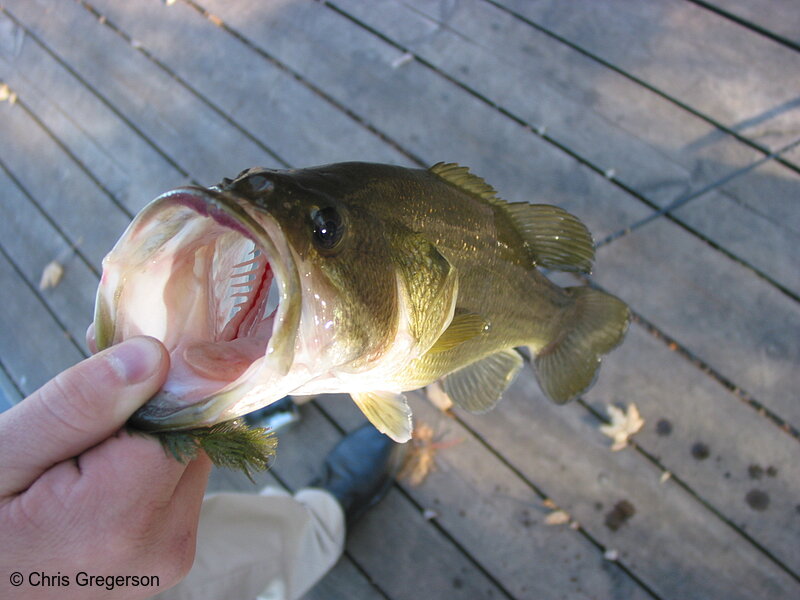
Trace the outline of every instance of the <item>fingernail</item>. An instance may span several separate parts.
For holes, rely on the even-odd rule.
[[[132,338],[110,348],[106,356],[111,366],[127,384],[133,384],[141,382],[152,376],[159,367],[162,357],[161,349],[153,339],[145,337]]]

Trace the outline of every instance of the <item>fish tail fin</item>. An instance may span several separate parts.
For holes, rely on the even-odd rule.
[[[558,336],[549,344],[540,350],[533,361],[540,386],[546,395],[556,403],[563,404],[583,393],[593,384],[603,355],[609,352],[622,341],[628,326],[630,317],[627,305],[616,297],[601,291],[585,287],[571,287],[564,290],[574,298],[574,303],[565,309],[571,314],[567,315]]]

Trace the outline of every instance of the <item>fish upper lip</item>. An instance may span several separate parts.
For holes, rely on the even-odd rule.
[[[253,240],[266,255],[274,274],[279,289],[279,301],[273,332],[268,342],[263,368],[269,367],[281,375],[288,373],[294,359],[294,347],[296,334],[299,328],[301,308],[300,279],[293,255],[277,221],[266,211],[259,211],[257,219],[245,208],[246,204],[234,193],[193,186],[186,186],[168,191],[154,199],[132,222],[122,239],[135,232],[162,209],[175,203],[183,204],[203,216],[211,217],[223,226],[236,230]],[[242,383],[235,387],[218,392],[196,403],[176,409],[169,393],[160,392],[134,414],[129,423],[137,428],[152,431],[168,431],[208,425],[227,419],[219,417],[236,402],[241,393]],[[95,313],[97,350],[110,346],[114,336],[114,317],[116,306],[110,312],[99,291]],[[115,302],[119,296],[115,291]]]

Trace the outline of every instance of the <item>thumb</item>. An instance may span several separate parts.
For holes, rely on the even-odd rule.
[[[0,415],[0,496],[24,490],[46,470],[56,463],[76,456],[109,437],[121,427],[134,411],[154,395],[163,383],[169,367],[169,357],[165,348],[155,338],[135,337],[96,354],[60,374],[13,408]]]

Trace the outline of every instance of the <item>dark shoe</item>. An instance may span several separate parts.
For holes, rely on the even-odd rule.
[[[347,524],[351,525],[368,509],[375,505],[386,495],[401,464],[404,457],[406,445],[396,443],[369,423],[367,423],[344,437],[326,458],[321,478],[312,483],[312,486],[326,489],[338,500],[344,510]]]

